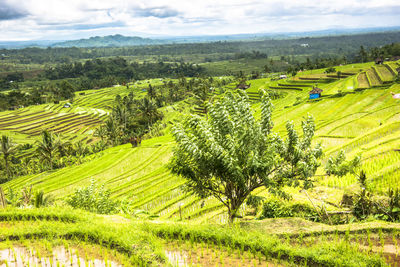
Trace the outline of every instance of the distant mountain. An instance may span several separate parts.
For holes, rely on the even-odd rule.
[[[53,47],[114,47],[131,46],[146,45],[159,44],[163,44],[170,43],[166,40],[161,40],[155,39],[145,38],[134,36],[130,37],[117,34],[115,35],[111,35],[102,37],[98,36],[94,37],[90,37],[89,39],[83,39],[60,42],[50,45]]]
[[[28,47],[46,47],[50,46],[55,43],[60,41],[44,40],[34,40],[30,41],[0,41],[0,49],[20,49]]]
[[[103,47],[114,47],[167,44],[192,43],[202,43],[222,41],[232,42],[233,41],[249,41],[275,39],[283,39],[309,37],[335,36],[342,35],[348,35],[370,33],[388,32],[395,31],[400,31],[400,26],[395,26],[393,27],[356,28],[344,28],[340,27],[317,31],[295,32],[265,33],[234,34],[224,35],[211,35],[189,36],[160,36],[152,38],[146,38],[135,36],[124,36],[119,34],[106,36],[102,37],[98,36],[85,39],[60,41],[52,40],[11,41],[0,41],[0,49],[4,48],[7,49],[31,47]]]

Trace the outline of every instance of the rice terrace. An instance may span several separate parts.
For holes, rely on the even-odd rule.
[[[396,3],[364,1],[363,6],[355,2],[302,4],[277,2],[197,3],[186,4],[145,2],[125,3],[102,1],[95,5],[87,1],[53,4],[46,0],[35,0],[28,4],[7,0],[0,11],[0,56],[0,266],[363,266],[400,266],[400,30]],[[354,7],[363,12],[354,16]]]

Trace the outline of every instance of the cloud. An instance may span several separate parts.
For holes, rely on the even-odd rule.
[[[289,3],[281,1],[274,1],[274,4],[269,4],[261,3],[246,9],[244,14],[250,17],[253,16],[269,18],[291,17],[296,18],[301,18],[306,16],[321,17],[319,16],[337,15],[342,16],[344,15],[354,17],[362,16],[387,15],[392,15],[400,12],[400,4],[395,4],[377,5],[366,2],[364,4],[360,4],[355,1],[349,1],[346,3],[339,1],[328,4],[324,3],[316,4],[313,2],[304,1],[300,2]]]
[[[48,27],[51,28],[53,30],[89,30],[105,28],[111,28],[124,27],[126,24],[123,22],[119,21],[115,21],[115,22],[104,23],[92,24],[76,24],[66,25],[64,24],[58,25],[55,27]]]
[[[28,14],[27,12],[17,7],[12,6],[4,2],[0,4],[0,20],[12,20],[21,18],[27,16]]]
[[[150,36],[222,35],[246,33],[260,33],[287,32],[322,30],[332,28],[357,28],[395,26],[400,26],[400,4],[398,0],[303,0],[299,1],[291,0],[206,0],[198,1],[176,0],[137,0],[133,1],[115,0],[0,0],[0,40],[41,38],[52,39],[62,38],[69,39],[88,37],[97,35],[116,34]]]
[[[164,18],[175,17],[179,15],[181,13],[176,10],[165,6],[158,6],[160,7],[156,7],[142,8],[138,7],[133,9],[134,15],[136,15],[140,17],[149,17]]]

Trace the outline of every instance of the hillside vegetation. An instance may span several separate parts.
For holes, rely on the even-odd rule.
[[[13,178],[0,186],[0,266],[47,264],[51,266],[245,266],[399,266],[400,224],[377,220],[389,220],[382,215],[360,218],[353,216],[354,210],[345,204],[346,196],[355,197],[363,190],[383,203],[388,199],[388,190],[397,188],[400,181],[400,100],[393,98],[391,92],[400,93],[397,71],[400,61],[388,61],[379,66],[372,62],[335,66],[333,71],[326,68],[300,71],[281,80],[276,73],[264,78],[226,77],[142,80],[106,88],[74,92],[73,101],[66,100],[0,112],[0,132],[8,135],[21,144],[30,144],[18,157],[29,154],[36,158],[34,148],[45,129],[60,134],[61,139],[82,144],[94,144],[108,137],[99,134],[98,126],[107,124],[117,112],[133,107],[126,103],[145,100],[150,104],[165,96],[183,84],[196,84],[191,91],[183,90],[185,97],[179,98],[173,94],[155,109],[162,114],[139,141],[115,146],[85,154],[66,166]],[[285,187],[284,191],[292,198],[284,201],[263,188],[256,189],[240,209],[234,222],[228,226],[227,210],[220,201],[211,197],[201,199],[185,189],[185,179],[170,173],[170,162],[176,144],[171,133],[172,126],[190,115],[207,116],[206,102],[215,102],[227,92],[233,92],[238,84],[249,85],[246,90],[255,118],[261,117],[260,89],[268,93],[274,106],[272,114],[273,132],[285,138],[287,121],[292,121],[300,133],[301,121],[310,114],[315,120],[315,135],[312,145],[322,144],[324,153],[321,164],[312,180],[315,187],[306,190],[296,187]],[[358,176],[350,172],[341,177],[326,172],[325,163],[342,152],[348,159],[361,156],[361,168],[365,173],[367,189],[363,189]],[[310,101],[309,92],[315,87],[322,89],[321,97]],[[131,122],[125,119],[120,128]],[[391,200],[396,201],[396,193],[392,193]],[[70,206],[83,208],[92,212],[84,211]],[[255,205],[262,198],[263,205]]]
[[[383,193],[400,180],[398,160],[399,156],[397,150],[399,146],[399,102],[391,97],[390,91],[399,92],[400,88],[399,84],[389,85],[382,84],[378,88],[357,89],[357,73],[371,70],[371,63],[360,65],[341,66],[342,72],[354,71],[349,77],[326,81],[321,71],[305,72],[293,79],[274,81],[267,79],[251,80],[251,87],[246,91],[254,98],[253,106],[257,114],[259,105],[257,99],[258,89],[272,89],[283,93],[284,97],[274,100],[273,120],[275,125],[274,131],[283,134],[286,121],[294,121],[297,126],[307,113],[315,117],[316,129],[315,143],[321,142],[324,147],[325,159],[343,149],[350,157],[360,154],[362,158],[362,168],[366,171],[372,192]],[[16,190],[32,185],[37,190],[41,190],[62,199],[72,193],[75,189],[89,184],[92,179],[110,189],[112,198],[130,201],[135,209],[144,210],[163,219],[176,219],[180,218],[198,221],[226,221],[224,209],[215,199],[200,200],[189,194],[182,193],[181,188],[184,182],[181,178],[171,175],[168,170],[167,166],[174,144],[171,136],[167,134],[164,136],[143,141],[141,146],[133,148],[128,144],[103,151],[93,160],[78,166],[72,166],[56,171],[18,178],[4,185],[4,187]],[[318,196],[323,192],[327,195],[330,202],[339,204],[342,193],[357,184],[356,177],[350,174],[341,178],[324,175],[322,167],[319,173],[317,187],[309,193],[319,202]],[[92,99],[90,103],[95,103],[99,94],[99,100],[104,91],[99,90],[90,95],[75,99],[76,106],[85,105],[85,99]],[[324,90],[321,98],[313,101],[308,100],[308,90],[316,85]],[[179,117],[179,111],[166,108],[164,121]],[[292,192],[296,201],[309,202],[303,194]],[[260,190],[258,194],[266,196],[267,192]],[[94,108],[101,108],[100,104],[92,104]],[[246,215],[246,207],[243,207],[242,215]],[[302,80],[311,77],[317,80]],[[329,209],[336,209],[333,205]],[[121,88],[118,92],[125,90]]]

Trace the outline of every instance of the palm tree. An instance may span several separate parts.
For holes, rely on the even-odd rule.
[[[116,120],[113,116],[112,116],[108,118],[104,125],[106,133],[107,131],[108,140],[112,142],[111,143],[113,146],[116,145],[121,134],[121,128],[118,124]]]
[[[5,135],[2,135],[1,140],[1,144],[0,153],[4,155],[3,156],[5,163],[5,167],[7,178],[10,178],[11,176],[11,172],[9,166],[9,156],[15,153],[17,146],[13,143],[11,138]]]
[[[62,143],[58,140],[58,137],[46,130],[42,131],[41,136],[42,140],[39,140],[36,142],[38,146],[37,149],[38,154],[50,165],[50,169],[53,169],[53,159],[57,150],[58,149],[59,149]]]
[[[151,99],[147,97],[144,97],[139,103],[139,109],[141,114],[145,119],[147,123],[147,127],[149,127],[153,122],[153,121],[157,119],[160,115],[159,111],[157,110],[157,106],[154,100]]]
[[[107,130],[105,126],[104,125],[100,125],[99,127],[95,129],[94,135],[95,137],[99,137],[103,142],[104,140],[107,135]]]

